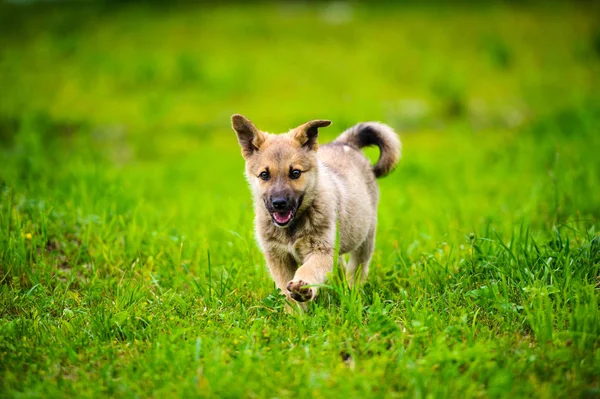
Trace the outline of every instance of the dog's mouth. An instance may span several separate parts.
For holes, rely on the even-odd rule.
[[[289,224],[292,220],[294,216],[294,212],[291,210],[287,210],[289,211],[278,212],[274,212],[272,213],[272,217],[275,223],[280,226],[283,227]]]
[[[279,210],[277,211],[269,209],[270,214],[273,222],[276,226],[281,227],[288,227],[293,221],[295,217],[297,212],[301,205],[303,200],[303,196],[301,196],[295,205],[293,205],[287,209],[283,210]]]

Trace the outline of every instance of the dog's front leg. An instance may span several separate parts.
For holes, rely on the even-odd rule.
[[[297,261],[289,254],[281,253],[276,251],[270,252],[265,252],[265,256],[270,273],[277,287],[290,303],[293,303],[291,294],[287,289],[287,284],[292,279],[297,268]]]
[[[315,252],[310,253],[301,267],[296,272],[293,279],[287,284],[287,288],[292,298],[299,302],[305,302],[314,299],[317,293],[317,287],[309,287],[312,285],[317,285],[325,283],[328,275],[333,269],[333,248],[329,249],[325,249]]]

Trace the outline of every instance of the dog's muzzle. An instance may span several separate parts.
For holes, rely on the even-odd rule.
[[[266,201],[266,206],[270,214],[275,225],[282,227],[287,227],[293,220],[297,211],[300,206],[302,201],[302,197],[298,200],[291,199],[281,196],[275,196]]]

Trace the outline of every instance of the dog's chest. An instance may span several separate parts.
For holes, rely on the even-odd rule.
[[[290,255],[300,264],[304,263],[303,262],[303,258],[298,250],[297,242],[290,241],[288,242],[277,242],[273,243],[273,249],[277,252],[283,256]]]

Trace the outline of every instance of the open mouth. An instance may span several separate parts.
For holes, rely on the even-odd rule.
[[[274,221],[277,225],[281,226],[285,226],[290,223],[294,216],[294,212],[291,210],[286,210],[288,211],[278,212],[273,212],[272,215]]]
[[[303,196],[301,196],[298,202],[290,208],[283,210],[274,211],[269,210],[274,224],[279,227],[286,227],[290,225],[294,219],[297,212],[301,205],[303,200]]]

